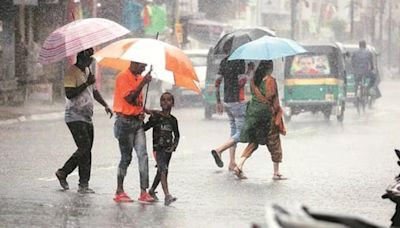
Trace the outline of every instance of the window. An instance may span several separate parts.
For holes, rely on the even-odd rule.
[[[317,76],[323,75],[327,75],[331,74],[331,69],[329,61],[328,56],[324,54],[317,54],[315,55],[299,55],[294,57],[292,63],[290,67],[290,75],[295,76],[305,75],[309,76],[313,76],[313,75]]]

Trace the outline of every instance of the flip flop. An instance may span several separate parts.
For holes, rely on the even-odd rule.
[[[272,179],[275,180],[285,180],[289,179],[281,174],[276,174],[274,175],[273,175]]]
[[[215,161],[218,167],[221,167],[219,168],[223,167],[223,162],[218,154],[215,150],[212,150],[211,153],[214,158]]]
[[[134,201],[124,192],[123,192],[119,194],[116,194],[114,198],[112,199],[117,203],[129,203]]]
[[[246,179],[248,178],[244,175],[242,170],[236,166],[233,170],[234,174],[240,179]]]

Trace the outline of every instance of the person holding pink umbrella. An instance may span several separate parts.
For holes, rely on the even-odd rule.
[[[58,169],[55,174],[59,181],[61,186],[64,190],[68,190],[69,186],[66,178],[77,166],[79,169],[79,179],[78,192],[83,194],[88,193],[95,193],[89,186],[89,182],[91,169],[91,151],[93,143],[93,125],[92,121],[93,111],[93,100],[95,100],[104,106],[106,112],[112,117],[114,115],[102,97],[99,91],[94,87],[95,79],[94,75],[90,72],[89,67],[92,61],[93,49],[91,48],[86,50],[82,51],[77,54],[77,60],[75,64],[70,66],[67,70],[64,77],[64,83],[66,98],[65,121],[71,133],[78,148],[74,154],[69,158],[62,168]]]
[[[92,56],[94,52],[93,47],[105,43],[129,33],[130,31],[122,26],[110,20],[102,18],[88,18],[74,21],[67,24],[55,30],[45,39],[39,53],[39,62],[42,64],[51,64],[63,60],[68,57],[77,55],[77,60],[75,64],[70,66],[65,73],[64,80],[65,93],[67,99],[65,113],[65,120],[72,134],[78,149],[68,160],[63,167],[58,170],[56,174],[62,188],[66,190],[70,188],[66,179],[68,175],[77,167],[79,167],[79,187],[78,192],[83,193],[94,193],[94,191],[87,186],[90,178],[91,162],[91,151],[93,143],[93,126],[92,122],[93,110],[93,100],[97,101],[104,106],[107,113],[112,117],[113,113],[94,85],[95,79],[89,68],[93,60]]]

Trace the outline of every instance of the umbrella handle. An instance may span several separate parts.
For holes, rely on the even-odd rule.
[[[146,87],[145,98],[143,106],[143,108],[145,108],[147,100],[149,87],[150,82],[149,82]]]
[[[149,86],[150,82],[147,84],[145,96],[145,100],[143,106],[144,109],[147,101]],[[156,40],[158,40],[159,34],[159,32],[157,32],[156,36]],[[152,69],[153,66],[151,64],[149,73],[151,73]]]
[[[149,87],[150,82],[149,82],[146,87],[145,98],[143,106],[144,109],[147,102],[148,93]],[[149,75],[152,71],[153,67],[151,64],[150,69],[148,73]]]

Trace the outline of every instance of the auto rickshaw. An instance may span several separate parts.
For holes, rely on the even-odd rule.
[[[325,44],[316,44],[302,45],[309,52],[304,54],[288,57],[285,59],[284,80],[284,96],[282,102],[284,109],[284,117],[286,121],[290,121],[292,116],[304,112],[310,111],[314,113],[321,111],[327,121],[330,119],[331,114],[336,115],[338,121],[342,122],[344,118],[346,95],[345,53],[341,43],[327,43]]]
[[[347,81],[346,90],[347,90],[346,99],[347,102],[352,102],[358,109],[360,108],[357,100],[356,93],[354,73],[353,72],[351,62],[351,57],[353,53],[359,49],[359,45],[355,44],[345,44],[343,45],[346,55],[345,61],[346,77]],[[376,79],[377,80],[381,79],[380,78],[378,60],[378,54],[376,50],[373,46],[367,45],[367,50],[371,52],[372,53],[373,61],[373,66]],[[374,95],[374,93],[379,93],[379,91],[376,91],[372,89],[372,91],[369,91],[366,104],[368,102],[371,106],[372,99],[372,95]],[[361,105],[364,110],[365,107],[365,103],[361,101]],[[369,83],[369,80],[364,83]],[[378,94],[375,95],[379,96]]]

